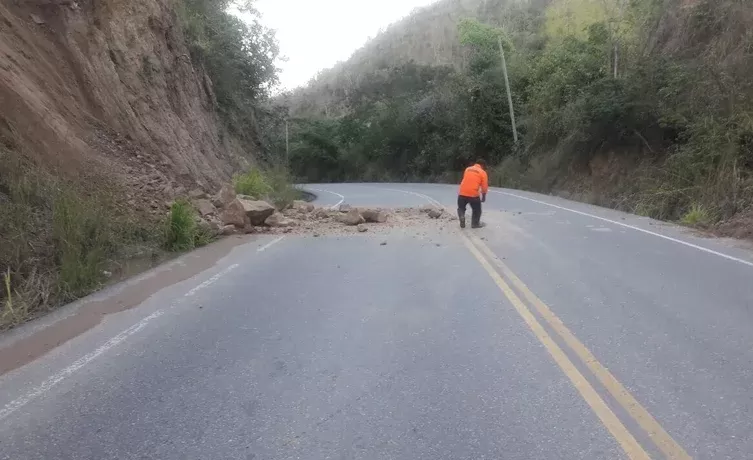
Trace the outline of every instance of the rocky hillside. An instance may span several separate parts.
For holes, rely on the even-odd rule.
[[[24,1],[3,0],[0,6],[0,115],[0,142],[9,150],[31,158],[37,164],[76,175],[95,172],[120,178],[133,195],[127,199],[134,205],[159,206],[176,195],[196,187],[215,190],[221,181],[250,162],[249,154],[238,141],[228,134],[218,117],[212,82],[205,71],[192,62],[173,0],[46,0]]]

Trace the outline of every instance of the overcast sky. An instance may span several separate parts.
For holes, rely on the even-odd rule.
[[[370,37],[374,37],[379,30],[407,15],[415,8],[433,3],[434,0],[257,0],[256,6],[262,15],[262,22],[269,27],[276,30],[282,54],[287,57],[289,61],[280,63],[281,72],[280,79],[282,87],[288,89],[303,85],[320,70],[331,67],[339,61],[345,60]]]

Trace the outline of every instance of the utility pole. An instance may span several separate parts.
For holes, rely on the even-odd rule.
[[[287,118],[286,117],[285,128],[285,135],[286,153],[285,160],[286,166],[289,166],[289,122]]]
[[[501,57],[506,88],[509,107],[511,121],[514,141],[517,146],[518,140],[518,136],[515,119],[513,103],[511,93],[508,75],[506,62],[505,55],[502,42],[501,34],[498,38],[498,41]]]

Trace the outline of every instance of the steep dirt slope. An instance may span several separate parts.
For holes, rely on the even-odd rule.
[[[40,164],[75,174],[97,172],[122,177],[132,194],[128,201],[156,209],[161,201],[185,190],[196,187],[210,189],[250,160],[243,157],[240,144],[224,132],[215,113],[211,82],[203,70],[193,66],[185,45],[173,2],[169,0],[2,0],[0,7],[0,142],[13,151],[20,152]]]

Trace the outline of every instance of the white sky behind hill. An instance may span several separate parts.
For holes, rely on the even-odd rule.
[[[408,15],[413,9],[433,3],[435,0],[257,0],[256,7],[262,15],[262,23],[271,28],[276,30],[282,56],[288,57],[288,62],[279,62],[281,89],[292,89],[306,84],[318,71],[331,67],[338,62],[345,60],[371,37],[376,36],[380,28],[385,28],[390,24]]]

